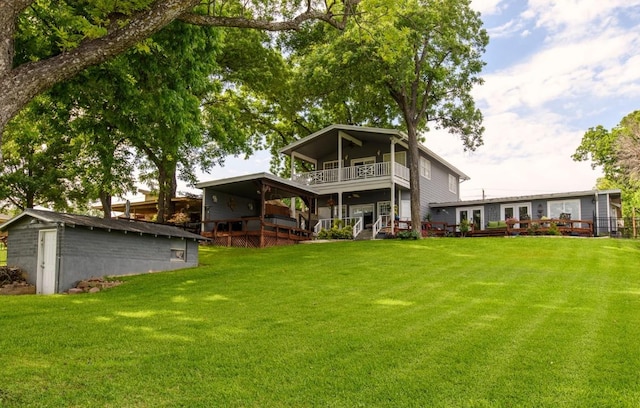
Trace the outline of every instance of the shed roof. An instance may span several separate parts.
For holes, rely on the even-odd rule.
[[[586,191],[580,191],[531,195],[506,197],[482,199],[462,201],[435,203],[431,203],[429,207],[454,207],[478,205],[496,203],[507,203],[527,201],[538,200],[550,200],[576,197],[593,196],[596,194],[603,194],[620,195],[621,191],[619,190],[588,190]]]
[[[197,183],[196,187],[201,189],[210,188],[214,190],[249,198],[258,198],[259,194],[256,189],[260,183],[272,187],[271,196],[266,199],[302,196],[316,196],[317,192],[310,186],[305,186],[269,173],[264,172],[208,181]]]
[[[74,227],[78,226],[97,229],[123,231],[151,235],[206,240],[203,236],[186,231],[178,227],[148,222],[143,222],[131,219],[107,219],[84,215],[62,213],[45,210],[27,209],[22,213],[1,225],[0,230],[5,231],[12,225],[22,219],[29,217],[43,222],[54,223],[59,223],[67,226]]]

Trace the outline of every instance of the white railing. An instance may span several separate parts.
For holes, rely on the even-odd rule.
[[[321,170],[292,175],[292,180],[304,185],[313,185],[365,179],[369,179],[383,177],[387,177],[391,175],[391,162],[383,162],[379,163],[367,164],[342,168],[340,173],[339,169]],[[394,175],[404,180],[409,180],[409,169],[401,164],[394,163]]]
[[[349,225],[351,225],[353,230],[352,235],[354,238],[362,231],[364,223],[362,217],[350,217],[346,218],[343,218],[341,223],[342,227]],[[323,229],[328,230],[332,228],[336,223],[337,219],[320,219],[314,228],[314,232],[316,236]]]
[[[376,239],[376,237],[380,231],[384,228],[390,227],[391,225],[392,220],[390,215],[383,215],[378,217],[377,221],[373,224],[372,231],[372,239]]]
[[[361,217],[359,217],[355,224],[353,226],[352,234],[353,238],[357,237],[357,235],[359,235],[363,228],[363,218]]]

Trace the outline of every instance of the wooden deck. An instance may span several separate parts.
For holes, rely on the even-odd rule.
[[[313,239],[313,231],[306,230],[296,227],[265,221],[258,217],[244,217],[233,219],[207,220],[204,224],[213,224],[213,228],[208,231],[204,231],[200,234],[212,240],[211,241],[212,245],[222,246],[259,248],[286,245],[291,245],[303,241],[307,241]]]

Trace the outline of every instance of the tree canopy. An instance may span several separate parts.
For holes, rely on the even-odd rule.
[[[199,0],[89,0],[81,2],[62,0],[53,2],[45,0],[5,0],[0,3],[0,137],[4,132],[5,126],[28,102],[55,84],[72,77],[87,67],[109,60],[152,35],[173,21],[178,19],[191,24],[222,27],[256,28],[263,30],[289,30],[298,28],[308,21],[320,20],[339,28],[343,26],[348,16],[352,14],[359,0],[325,1],[273,1],[265,0],[249,2],[238,1],[203,3]]]
[[[581,143],[571,157],[576,161],[585,161],[590,160],[593,168],[601,167],[604,175],[604,180],[599,181],[599,185],[620,188],[623,193],[625,203],[631,206],[632,210],[640,206],[640,110],[631,113],[624,117],[619,124],[610,130],[600,125],[588,129],[583,136]]]

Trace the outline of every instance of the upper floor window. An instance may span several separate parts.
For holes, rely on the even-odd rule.
[[[449,191],[457,194],[457,189],[458,185],[457,178],[454,176],[450,174],[449,173],[448,181],[449,180],[448,185],[449,183]]]
[[[402,165],[406,167],[407,163],[406,156],[406,151],[397,151],[399,152],[395,152],[395,162]],[[389,162],[390,160],[391,154],[389,153],[384,153],[383,156],[383,162]]]
[[[323,170],[339,169],[339,162],[338,160],[334,160],[332,161],[327,161],[323,163]]]
[[[422,156],[420,159],[420,175],[428,179],[431,179],[431,162]]]

